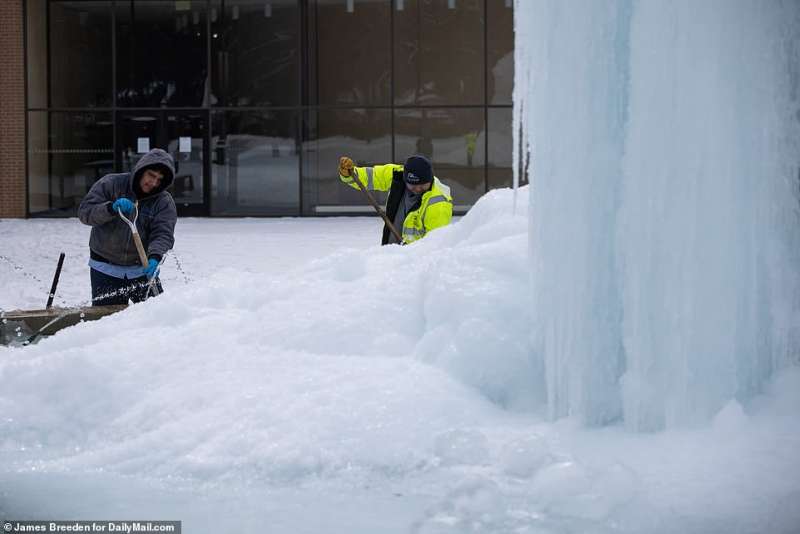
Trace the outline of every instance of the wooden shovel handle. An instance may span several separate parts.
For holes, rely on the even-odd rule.
[[[350,169],[351,177],[362,192],[366,197],[368,201],[376,211],[382,218],[387,226],[401,245],[405,243],[400,233],[388,217],[368,190],[360,180],[354,168]]]
[[[138,232],[132,233],[133,238],[141,263],[144,268],[148,268],[148,259],[145,252],[140,236]],[[148,283],[147,295],[148,297],[151,293],[156,296],[160,293],[158,287],[155,283],[156,278],[154,277]]]
[[[148,267],[148,259],[144,249],[142,241],[140,236],[138,232],[132,233],[133,238],[139,257],[141,263],[144,268]]]

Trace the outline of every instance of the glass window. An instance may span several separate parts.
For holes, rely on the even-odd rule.
[[[28,112],[28,152],[27,156],[28,162],[28,208],[31,215],[50,210],[50,200],[49,196],[50,186],[49,161],[48,130],[48,114],[44,112]]]
[[[48,92],[47,69],[48,65],[47,56],[47,5],[46,0],[28,0],[25,5],[26,19],[26,47],[27,59],[26,63],[27,79],[27,104],[29,108],[44,108],[48,106],[47,96]]]
[[[489,104],[498,104],[511,105],[514,76],[514,43],[513,4],[512,0],[487,0],[487,57],[488,71],[487,75],[488,97]]]
[[[512,149],[513,145],[512,132],[512,108],[489,108],[488,113],[488,185],[489,189],[504,187],[511,187],[513,181],[512,160]]]
[[[299,9],[296,0],[214,0],[210,11],[212,58],[212,88],[211,105],[240,106],[297,105],[299,101],[298,69],[299,65]]]
[[[296,133],[298,121],[297,111],[255,111],[225,112],[219,111],[212,114],[212,157],[211,215],[299,215],[299,158]]]
[[[482,0],[395,0],[394,29],[395,105],[476,105],[485,103],[484,54],[484,5]]]
[[[433,163],[435,175],[451,188],[455,205],[458,212],[463,212],[466,206],[470,206],[482,195],[486,192],[485,169],[485,132],[483,108],[411,108],[395,110],[395,143],[396,157],[402,162],[409,155],[416,153],[428,156]]]
[[[374,213],[361,192],[342,183],[338,178],[338,158],[344,154],[350,157],[360,166],[391,163],[391,115],[388,109],[340,109],[309,112],[307,120],[306,140],[303,144],[303,174],[304,214],[315,215],[350,213]],[[376,194],[375,198],[380,203],[385,202],[385,195]]]
[[[388,105],[390,101],[391,52],[390,45],[390,2],[369,0],[319,0],[313,3],[310,15],[310,55],[312,67],[309,80],[310,102],[323,105],[346,104],[357,106],[370,105]]]
[[[32,215],[74,216],[78,206],[90,187],[100,178],[114,169],[113,152],[113,126],[111,113],[59,112],[30,112],[28,153],[29,167],[29,209]]]
[[[182,215],[319,215],[343,213],[373,213],[361,192],[340,184],[336,172],[339,155],[350,155],[359,164],[402,163],[409,154],[422,153],[432,158],[437,176],[452,188],[457,213],[463,213],[490,187],[508,186],[512,180],[511,103],[514,71],[513,0],[26,0],[29,208],[31,213],[71,215],[92,180],[114,168],[125,171],[138,160],[139,141],[171,151],[180,169],[173,193]],[[47,113],[46,109],[116,107],[115,113]]]
[[[207,111],[188,111],[159,110],[160,111],[127,111],[118,113],[116,122],[118,151],[121,169],[125,172],[131,172],[143,155],[153,148],[160,148],[172,155],[175,165],[175,175],[171,193],[180,212],[187,213],[184,208],[194,208],[203,207],[205,203],[204,183],[205,175],[204,157],[206,153]],[[191,214],[204,214],[202,210],[194,210]]]
[[[209,92],[207,85],[207,50],[206,1],[184,1],[126,0],[116,2],[117,50],[117,105],[128,107],[190,107],[207,105]]]
[[[112,62],[111,1],[55,1],[50,3],[50,98],[52,107],[110,107],[112,103]]]

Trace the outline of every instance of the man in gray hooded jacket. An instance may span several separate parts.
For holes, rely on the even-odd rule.
[[[174,230],[177,219],[176,205],[167,189],[174,180],[174,161],[168,153],[161,149],[156,148],[144,155],[137,163],[132,172],[105,175],[93,185],[81,203],[78,213],[81,222],[92,227],[90,238],[90,270],[93,305],[127,304],[129,299],[136,303],[146,299],[153,278],[159,290],[158,267],[164,255],[174,245]],[[138,206],[138,215],[136,225],[148,257],[148,268],[142,268],[130,229],[118,214],[122,213],[132,220]]]

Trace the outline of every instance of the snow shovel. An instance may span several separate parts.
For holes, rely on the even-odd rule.
[[[84,321],[95,320],[125,308],[125,305],[68,308],[52,307],[65,257],[65,253],[61,251],[56,270],[48,296],[46,308],[39,310],[16,310],[8,312],[0,312],[0,345],[17,345],[26,346],[36,342],[40,337],[53,334],[62,329]],[[19,340],[24,333],[25,337],[21,342]]]
[[[51,310],[56,291],[59,281],[65,257],[65,253],[61,251],[58,261],[57,266],[48,296],[47,302],[45,310]],[[69,312],[61,312],[38,329],[23,342],[23,346],[26,346],[34,342],[46,329],[51,327],[65,318]]]
[[[143,268],[148,268],[148,260],[136,224],[139,215],[138,208],[138,201],[134,203],[134,217],[132,221],[123,214],[121,210],[117,210],[119,215],[129,227]],[[156,275],[148,282],[148,288],[145,299],[152,293],[156,297],[159,293],[158,287],[155,283]]]
[[[95,320],[126,308],[126,305],[87,306],[69,307],[54,307],[53,303],[63,264],[65,255],[62,251],[59,257],[58,264],[48,296],[46,308],[33,310],[18,310],[6,311],[0,310],[0,345],[21,346],[26,346],[34,343],[42,337],[52,335],[63,329],[85,321]]]
[[[61,251],[49,294],[45,310],[50,310],[52,306],[64,261],[65,257],[65,253]],[[63,312],[42,326],[26,339],[23,344],[25,346],[33,343],[42,332],[65,318],[68,313],[63,313]]]
[[[401,245],[404,244],[403,238],[396,228],[371,194],[361,182],[358,178],[353,167],[349,169],[351,171],[353,180],[366,197],[368,201],[385,222],[387,226]]]
[[[128,305],[108,305],[104,306],[81,306],[69,308],[54,307],[35,310],[16,310],[0,312],[0,345],[25,346],[35,343],[39,338],[52,335],[65,328],[87,321],[97,320],[105,316],[125,309]]]

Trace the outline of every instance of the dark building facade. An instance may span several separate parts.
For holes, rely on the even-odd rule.
[[[513,79],[513,2],[507,0],[29,0],[21,4],[24,27],[24,178],[15,191],[23,191],[24,213],[6,216],[73,216],[80,200],[94,182],[108,172],[129,170],[143,153],[156,146],[172,153],[178,165],[173,193],[181,215],[240,216],[305,216],[360,213],[367,209],[360,193],[339,183],[336,172],[338,155],[351,155],[360,165],[402,161],[413,152],[431,156],[438,176],[452,187],[457,211],[464,212],[488,189],[511,184],[511,106]]]

